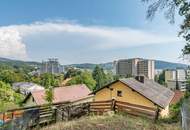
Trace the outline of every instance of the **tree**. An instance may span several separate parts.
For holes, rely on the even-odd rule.
[[[100,88],[106,84],[106,74],[104,72],[103,68],[99,68],[101,67],[97,65],[94,69],[92,75],[94,79],[96,82],[96,86],[95,90],[99,89]]]
[[[183,36],[183,37],[187,42],[185,46],[182,50],[182,55],[185,56],[189,56],[186,58],[189,58],[190,54],[190,31],[189,33],[190,27],[190,2],[187,0],[141,0],[144,2],[152,2],[149,6],[147,13],[147,18],[149,19],[153,19],[155,15],[155,14],[158,10],[162,10],[166,11],[164,12],[166,19],[168,19],[170,23],[174,23],[175,21],[175,12],[178,11],[178,14],[184,19],[183,22],[180,27],[181,29],[180,33],[179,31],[179,36]]]
[[[108,71],[106,74],[106,82],[107,84],[113,81],[114,81],[114,76],[112,72],[113,71]]]
[[[66,73],[65,75],[65,79],[73,77],[81,74],[81,71],[77,69],[73,68],[69,68]]]
[[[0,73],[0,80],[6,83],[13,84],[11,83],[18,82],[26,80],[24,79],[24,75],[21,73],[16,73],[12,70],[1,70]]]
[[[96,85],[96,81],[93,79],[92,75],[89,71],[85,71],[80,74],[74,77],[69,81],[68,80],[67,85],[79,84],[83,84],[87,85],[87,87],[91,90],[93,90]]]
[[[55,83],[54,76],[52,74],[46,73],[42,75],[42,83],[41,83],[45,88],[45,97],[46,101],[50,104],[52,104],[53,100],[53,86]]]
[[[17,93],[13,91],[10,85],[2,81],[0,81],[0,111],[5,110],[11,107],[9,107],[10,105],[13,109],[13,107],[17,107],[19,104],[20,106],[20,104],[24,97],[20,94]]]
[[[45,89],[45,98],[48,103],[51,104],[53,103],[54,96],[53,93],[53,88],[54,87],[50,86],[49,87]]]
[[[63,79],[57,76],[49,73],[45,73],[40,76],[41,83],[40,84],[45,87],[48,86],[55,86],[53,87],[58,86],[59,86],[59,85],[61,81]]]
[[[158,83],[164,85],[165,83],[165,71],[164,71],[159,75],[158,79]]]

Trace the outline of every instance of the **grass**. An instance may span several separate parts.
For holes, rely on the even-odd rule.
[[[128,115],[122,115],[116,114],[112,116],[108,115],[98,116],[89,116],[83,117],[79,119],[71,121],[65,122],[60,122],[53,125],[42,128],[39,130],[181,130],[180,125],[180,123],[178,123],[168,124],[161,121],[159,121],[156,123],[153,122],[153,120],[150,120],[145,118]]]

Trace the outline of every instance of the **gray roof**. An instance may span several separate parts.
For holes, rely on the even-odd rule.
[[[15,87],[29,87],[37,84],[30,82],[29,82],[18,82],[11,84]]]
[[[174,96],[174,92],[167,88],[157,83],[152,80],[146,79],[146,77],[144,83],[142,83],[133,78],[128,78],[126,79],[120,79],[119,81],[125,84],[131,88],[153,102],[154,103],[163,108],[164,108],[169,105],[171,101]]]

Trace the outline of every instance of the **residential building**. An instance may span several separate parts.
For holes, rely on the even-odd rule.
[[[169,81],[175,81],[176,79],[176,70],[165,70],[165,82],[167,83]]]
[[[187,89],[187,81],[179,81],[175,82],[177,83],[177,89],[179,89],[181,91],[186,91]]]
[[[185,69],[177,69],[176,72],[177,86],[178,89],[182,91],[186,91],[187,82],[186,75],[187,77],[186,73],[187,74]]]
[[[186,70],[184,69],[176,69],[176,79],[179,81],[186,81]]]
[[[54,58],[51,59],[47,60],[49,61],[42,61],[42,66],[41,64],[40,72],[41,74],[45,73],[58,74],[62,72],[63,72],[63,67],[59,64],[58,59]]]
[[[185,93],[181,91],[177,90],[174,91],[175,94],[171,102],[171,104],[175,104],[179,102],[180,102],[180,100],[184,97]]]
[[[186,71],[186,78],[190,78],[190,69],[189,67]]]
[[[120,79],[109,84],[93,92],[95,101],[101,101],[114,99],[118,101],[121,101],[137,105],[139,105],[154,108],[159,108],[160,110],[160,114],[162,117],[167,116],[168,116],[169,112],[169,107],[170,103],[174,96],[174,92],[167,88],[143,76],[138,76],[134,78],[130,78]]]
[[[53,103],[71,102],[76,104],[79,103],[89,102],[93,100],[93,95],[89,95],[91,92],[87,86],[83,84],[78,84],[80,85],[74,85],[61,87],[57,87],[53,89]],[[27,96],[23,102],[24,106],[29,106],[42,105],[47,104],[47,101],[45,99],[45,90],[43,90],[41,91],[31,92],[31,93],[27,95]]]
[[[16,82],[18,83],[13,83],[12,88],[14,89],[12,90],[18,91],[22,94],[26,95],[32,92],[44,90],[44,87],[41,86],[34,83],[28,82]]]
[[[116,74],[121,76],[126,77],[131,76],[144,75],[150,79],[154,79],[155,67],[154,62],[153,60],[149,60],[138,58],[135,58],[131,59],[124,59],[113,62],[115,63],[114,67],[115,65]]]
[[[177,89],[181,91],[186,91],[187,87],[187,75],[189,71],[190,70],[182,69],[178,69],[174,70],[166,70],[165,73],[165,82],[168,88],[173,89],[171,90],[175,90]]]
[[[137,64],[140,59],[136,58],[137,59],[122,59],[116,62],[115,61],[116,67],[116,74],[123,76],[133,76],[137,75]]]
[[[176,88],[177,84],[177,81],[175,80],[168,80],[166,83],[167,88],[169,88],[171,90],[176,90],[177,86]]]
[[[137,74],[140,75],[144,75],[150,79],[154,79],[155,73],[155,64],[154,60],[140,60],[137,65]]]

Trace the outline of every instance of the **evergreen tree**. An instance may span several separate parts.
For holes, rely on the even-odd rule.
[[[97,65],[94,69],[92,75],[94,79],[96,82],[96,86],[95,90],[99,89],[100,88],[106,84],[106,74],[104,72],[103,68],[99,68],[101,67]]]

